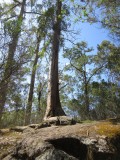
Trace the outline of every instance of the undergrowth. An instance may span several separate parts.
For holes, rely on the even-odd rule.
[[[117,136],[115,135],[120,135],[120,125],[115,125],[110,122],[102,122],[96,125],[96,132],[100,135],[104,135],[110,137]]]

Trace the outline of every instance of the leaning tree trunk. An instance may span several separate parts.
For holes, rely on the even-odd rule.
[[[16,49],[18,41],[19,36],[21,31],[21,27],[23,20],[24,11],[26,3],[26,0],[23,0],[20,13],[17,20],[17,25],[15,27],[14,31],[12,35],[12,40],[10,44],[9,43],[9,48],[7,60],[4,72],[3,78],[0,83],[0,125],[1,123],[2,114],[3,112],[6,100],[7,93],[8,89],[8,85],[9,85],[13,70],[14,60],[14,56]]]
[[[26,110],[25,121],[25,125],[26,125],[30,124],[31,114],[32,107],[33,95],[35,80],[35,76],[37,68],[36,69],[39,57],[38,53],[39,51],[39,45],[41,40],[41,36],[38,36],[37,41],[37,47],[35,51],[35,57],[33,66],[32,71],[31,79],[29,93],[27,105]]]
[[[56,15],[53,28],[53,35],[52,50],[51,67],[49,73],[48,91],[47,104],[46,112],[44,118],[45,119],[49,117],[65,115],[65,114],[61,106],[59,95],[59,87],[58,70],[58,61],[59,45],[60,41],[61,25],[61,17],[62,1],[60,0],[56,0]]]

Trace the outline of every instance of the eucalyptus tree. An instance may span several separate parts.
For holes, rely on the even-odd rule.
[[[80,101],[79,106],[81,106],[81,112],[84,113],[80,116],[85,119],[86,119],[90,118],[90,114],[89,116],[91,103],[90,96],[90,84],[93,77],[96,76],[96,75],[102,67],[100,66],[97,68],[93,67],[94,65],[94,60],[93,62],[94,56],[89,52],[93,51],[93,49],[88,47],[86,42],[79,42],[81,43],[77,43],[73,48],[67,49],[65,50],[64,57],[69,59],[69,65],[66,66],[66,70],[70,70],[73,71],[73,78],[75,78],[77,82],[76,83],[76,92],[80,92],[76,94],[80,96],[78,96],[75,98],[79,97]]]
[[[37,69],[38,60],[43,58],[47,48],[49,44],[49,42],[46,37],[47,37],[47,33],[50,27],[50,21],[51,17],[46,16],[47,12],[47,11],[43,13],[43,15],[38,17],[38,26],[37,33],[36,48],[34,52],[35,56],[33,64],[31,77],[30,86],[28,97],[28,99],[26,109],[25,123],[26,125],[30,123],[31,114],[32,108],[33,95],[34,91],[35,79],[35,77]],[[44,45],[42,49],[41,48],[41,52],[39,48],[40,48],[40,43],[44,41],[43,40],[47,42],[44,42]]]
[[[26,109],[25,121],[25,125],[29,124],[30,123],[31,113],[32,108],[33,94],[34,90],[35,76],[37,67],[38,59],[40,58],[39,53],[39,47],[41,39],[41,38],[39,35],[37,38],[37,43],[35,51],[35,58],[33,64],[31,77],[30,86],[28,97],[28,99]]]
[[[37,69],[41,70],[37,66],[41,67],[40,62],[41,64],[40,60],[38,65],[38,60],[43,58],[45,54],[49,54],[47,52],[51,46],[52,36],[50,35],[52,35],[51,31],[53,27],[54,11],[54,7],[50,4],[53,2],[46,2],[45,4],[44,0],[41,4],[41,10],[39,16],[35,17],[37,18],[37,23],[39,25],[35,28],[37,28],[37,33],[36,48],[34,52],[35,52],[35,58],[33,64],[32,72],[31,77],[30,87],[28,99],[26,110],[25,124],[26,124],[30,123],[30,118],[32,106],[33,94],[35,82],[35,77]],[[38,109],[37,111],[40,113],[40,109],[41,93],[43,89],[44,85],[39,85],[38,102],[39,100]],[[40,49],[40,42],[42,46],[43,45],[42,49]],[[37,2],[36,5],[38,5]],[[42,82],[43,84],[44,82]],[[46,82],[45,83],[46,85]]]
[[[43,64],[38,63],[41,65],[39,66],[38,67],[36,74],[36,84],[34,90],[34,91],[36,94],[35,99],[36,97],[36,104],[33,104],[35,108],[36,114],[35,112],[36,118],[36,122],[39,123],[42,121],[45,113],[47,102],[46,103],[47,95],[47,90],[48,78],[48,74],[49,62],[47,65],[43,60]]]
[[[21,27],[23,22],[25,9],[26,4],[26,0],[24,0],[21,2],[18,1],[13,3],[13,5],[14,7],[9,11],[13,11],[8,13],[10,14],[10,17],[8,16],[5,26],[8,34],[10,38],[10,41],[8,51],[7,60],[6,60],[4,72],[3,72],[1,81],[0,82],[0,119],[1,121],[2,114],[4,107],[6,99],[8,87],[8,85],[10,82],[11,77],[13,69],[14,63],[14,58],[18,42],[19,37],[21,32]],[[18,6],[20,7],[20,12],[17,16],[16,12],[12,10],[12,9],[16,9],[14,8]],[[3,12],[0,16],[4,16]],[[11,16],[13,19],[11,21]],[[13,18],[14,17],[16,17],[16,19]],[[14,16],[13,15],[14,12]],[[6,11],[5,12],[6,14]]]
[[[60,0],[56,0],[54,6],[54,12],[53,29],[52,45],[51,58],[51,65],[49,73],[48,91],[47,104],[46,112],[44,118],[45,119],[49,117],[65,115],[65,114],[61,106],[59,94],[59,85],[58,68],[58,58],[59,54],[60,40],[61,31],[62,13],[62,3],[64,3]]]
[[[67,49],[65,50],[64,57],[69,59],[69,64],[64,69],[70,72],[74,72],[70,75],[73,75],[68,79],[73,78],[74,85],[70,82],[65,90],[66,94],[67,94],[71,93],[72,98],[69,98],[67,103],[65,104],[71,108],[69,109],[75,110],[75,106],[82,119],[89,118],[96,118],[101,119],[106,118],[110,116],[114,116],[119,114],[119,85],[118,87],[120,71],[119,56],[119,47],[115,46],[115,45],[108,41],[104,41],[96,48],[98,49],[97,53],[93,56],[90,52],[92,51],[92,49],[87,47],[87,45],[85,42],[77,43],[73,48]],[[74,92],[72,96],[72,90],[71,91],[68,87],[72,87]],[[94,83],[96,82],[93,81],[99,77],[99,82]],[[100,77],[104,78],[105,80],[106,81],[101,81]],[[70,91],[67,92],[67,87]]]

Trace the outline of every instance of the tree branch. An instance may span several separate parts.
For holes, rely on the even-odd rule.
[[[90,77],[88,78],[87,83],[88,84],[93,76],[101,69],[107,64],[103,64],[103,65],[96,69]]]
[[[66,84],[59,89],[59,91],[66,87],[68,84],[69,83]]]

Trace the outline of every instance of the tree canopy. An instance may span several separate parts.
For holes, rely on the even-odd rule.
[[[67,115],[74,116],[80,119],[103,119],[112,117],[116,117],[120,115],[120,47],[117,42],[120,38],[120,26],[119,22],[120,18],[120,4],[119,0],[95,0],[83,0],[79,1],[73,0],[68,1],[64,0],[53,0],[55,1],[45,0],[41,1],[33,0],[29,1],[25,0],[11,0],[11,3],[5,2],[0,3],[0,123],[1,127],[5,127],[15,125],[27,125],[31,123],[37,123],[52,116],[56,116]],[[104,28],[108,31],[110,36],[109,41],[105,39],[100,43],[90,47],[88,42],[83,41],[79,32],[82,24],[87,22],[92,25],[97,24],[100,28]]]

